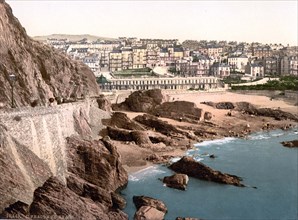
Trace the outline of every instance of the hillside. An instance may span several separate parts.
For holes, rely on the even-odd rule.
[[[71,41],[77,41],[81,40],[85,38],[89,41],[95,41],[99,39],[100,40],[115,40],[115,38],[112,38],[97,36],[87,34],[79,35],[59,34],[50,34],[52,35],[40,36],[34,36],[33,39],[35,40],[42,41],[42,42],[47,40],[49,38],[61,39],[65,39],[65,38],[70,40]]]
[[[57,98],[65,100],[72,98],[79,98],[87,96],[95,96],[99,94],[99,89],[94,75],[88,66],[80,62],[73,61],[69,57],[42,43],[34,40],[27,35],[26,31],[21,25],[17,18],[13,16],[12,9],[4,0],[0,0],[0,91],[0,107],[9,107],[12,101],[11,86],[9,79],[9,75],[13,74],[17,77],[13,85],[14,89],[14,98],[16,106],[25,106],[29,105],[33,102],[39,105],[47,105],[49,98]]]

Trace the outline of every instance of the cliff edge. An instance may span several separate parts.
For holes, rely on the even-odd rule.
[[[97,96],[99,92],[98,86],[94,75],[88,66],[80,62],[74,61],[65,55],[54,49],[30,38],[16,17],[15,18],[10,7],[4,0],[0,0],[0,5],[0,96],[0,107],[10,106],[12,101],[11,88],[12,83],[9,79],[9,75],[14,74],[17,80],[13,81],[15,106],[23,106],[30,105],[33,101],[39,105],[45,105],[51,97],[66,100],[73,98],[82,98],[88,96]]]

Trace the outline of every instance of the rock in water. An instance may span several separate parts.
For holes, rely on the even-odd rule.
[[[138,209],[143,206],[150,206],[160,211],[165,213],[167,212],[167,208],[165,204],[161,201],[150,197],[144,196],[133,196],[133,201],[137,209]]]
[[[15,18],[9,5],[2,0],[0,2],[0,57],[1,61],[0,66],[0,85],[1,102],[8,106],[11,101],[11,88],[8,75],[12,73],[16,75],[14,98],[17,106],[29,105],[33,102],[37,100],[40,105],[44,105],[49,102],[49,98],[53,98],[62,99],[66,101],[87,96],[95,96],[99,94],[99,88],[95,77],[90,68],[81,62],[74,61],[65,55],[59,52],[51,47],[39,42],[35,41],[28,36],[25,30],[21,25],[17,18]]]
[[[182,158],[168,167],[176,172],[186,174],[189,176],[204,180],[227,184],[244,187],[242,186],[245,186],[239,181],[243,180],[241,178],[234,175],[232,175],[219,172],[221,171],[216,171],[205,165],[199,162],[195,161],[192,157],[185,156]]]
[[[291,141],[286,141],[280,143],[285,147],[291,148],[298,147],[298,140],[295,140]]]
[[[134,220],[163,220],[165,215],[166,214],[162,212],[153,207],[149,206],[143,206],[138,209],[134,216]]]
[[[187,175],[185,174],[175,174],[171,176],[168,176],[164,177],[163,182],[164,183],[169,187],[178,189],[183,190],[185,190],[189,179]]]
[[[133,199],[133,201],[137,209],[137,211],[135,214],[134,219],[137,220],[162,220],[167,212],[167,208],[165,204],[161,201],[150,197],[142,196],[134,196]]]

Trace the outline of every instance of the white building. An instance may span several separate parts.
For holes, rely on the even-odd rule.
[[[214,63],[210,68],[210,74],[213,76],[222,78],[226,77],[230,75],[230,66],[228,64],[224,63]]]
[[[236,71],[244,73],[245,71],[245,66],[247,65],[248,61],[249,60],[247,56],[242,54],[243,55],[237,56],[232,56],[228,58],[228,63],[233,71]]]
[[[100,65],[99,58],[96,56],[87,56],[83,58],[83,62],[94,72],[96,72],[100,70]]]
[[[245,70],[245,74],[246,74],[250,77],[254,79],[259,78],[263,78],[264,76],[264,68],[261,64],[253,63],[248,63],[246,66]]]

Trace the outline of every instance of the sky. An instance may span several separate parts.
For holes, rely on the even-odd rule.
[[[156,1],[104,1],[98,0],[88,1],[54,0],[48,1],[44,0],[40,1],[34,0],[5,0],[11,7],[14,14],[25,28],[29,36],[37,36],[55,34],[89,34],[98,36],[115,38],[124,37],[177,39],[181,42],[187,39],[194,40],[222,40],[243,42],[278,43],[293,45],[298,45],[297,27],[298,14],[297,16],[298,0],[290,1],[183,1]]]

